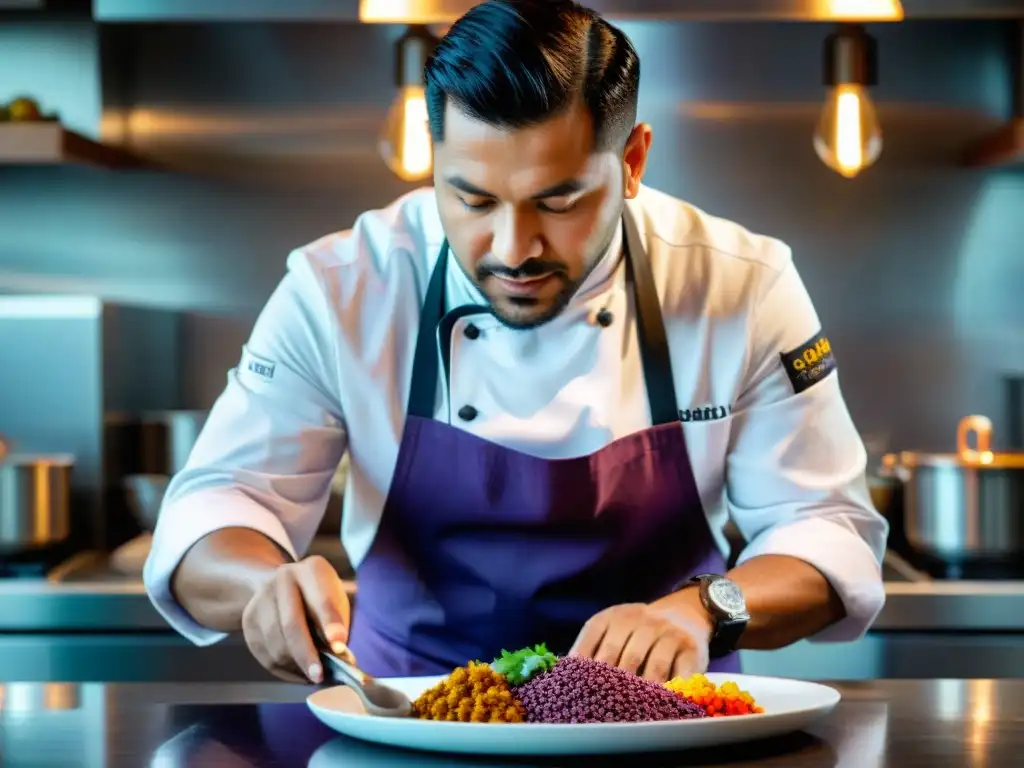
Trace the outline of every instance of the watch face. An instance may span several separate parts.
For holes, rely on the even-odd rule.
[[[714,582],[709,586],[708,595],[711,601],[721,610],[729,615],[746,612],[744,595],[737,585],[725,578]]]

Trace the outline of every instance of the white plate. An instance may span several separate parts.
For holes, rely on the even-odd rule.
[[[345,686],[320,689],[307,698],[307,704],[318,719],[331,728],[347,736],[389,746],[436,752],[502,755],[600,754],[681,750],[744,742],[798,731],[832,711],[840,700],[840,693],[831,687],[804,681],[746,675],[709,673],[707,678],[716,683],[732,680],[751,693],[765,714],[674,721],[598,724],[506,724],[435,722],[413,718],[383,718],[367,716],[354,691]],[[402,691],[413,700],[444,677],[384,678],[385,683]]]

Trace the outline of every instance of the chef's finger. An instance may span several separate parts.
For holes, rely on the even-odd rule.
[[[277,678],[285,681],[305,684],[309,681],[304,677],[281,667],[273,660],[272,653],[259,641],[255,640],[248,643],[248,647],[251,654],[261,666]]]
[[[302,591],[294,578],[282,574],[276,585],[276,598],[279,623],[288,654],[311,682],[320,683],[323,678],[322,664],[310,633]]]
[[[593,658],[604,636],[608,626],[608,615],[603,612],[594,616],[585,623],[572,647],[569,652],[569,656],[577,656],[585,658]]]
[[[258,636],[250,638],[247,633],[246,638],[246,644],[253,658],[266,670],[270,671],[274,668],[274,663],[268,650],[262,641],[262,637]]]
[[[686,648],[680,648],[680,642],[679,637],[670,633],[666,633],[657,638],[651,648],[644,665],[642,675],[645,679],[660,683],[667,682],[673,674],[674,665],[676,658],[680,652],[686,653]]]
[[[652,648],[658,640],[659,634],[658,628],[649,624],[642,624],[634,629],[624,644],[617,662],[617,666],[626,671],[636,674],[644,667]]]
[[[277,605],[276,590],[276,580],[270,582],[268,592],[262,596],[255,612],[256,631],[269,656],[270,664],[268,668],[272,671],[279,668],[288,668],[294,666],[294,662],[281,629],[281,624]]]
[[[350,605],[341,580],[334,569],[326,559],[314,555],[301,563],[302,567],[297,570],[297,577],[305,603],[324,636],[335,653],[343,653],[346,649],[350,619]]]
[[[271,582],[266,590],[262,591],[247,608],[243,616],[243,629],[247,645],[256,660],[275,677],[292,682],[308,682],[305,678],[297,674],[297,668],[288,649],[281,628],[275,596],[276,584]]]
[[[679,651],[676,655],[672,667],[672,677],[689,677],[695,674],[706,672],[706,665],[700,663],[701,656],[696,649]]]
[[[608,628],[594,656],[594,660],[603,661],[614,666],[618,666],[624,649],[635,630],[639,628],[634,622],[626,620],[622,617],[618,618],[611,617]]]
[[[264,630],[260,623],[260,614],[259,607],[261,594],[257,593],[242,612],[241,622],[244,641],[251,654],[261,666],[268,670],[272,669],[273,663],[264,635]]]
[[[244,610],[242,616],[242,625],[243,635],[247,648],[258,663],[277,678],[294,682],[307,682],[305,678],[298,675],[281,633],[275,596],[276,588],[275,580],[270,580],[254,596]]]

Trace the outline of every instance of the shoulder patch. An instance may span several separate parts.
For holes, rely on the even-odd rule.
[[[836,361],[829,340],[821,330],[815,336],[795,349],[781,354],[782,362],[796,394],[801,393],[830,375],[836,368]]]
[[[242,365],[243,369],[265,381],[269,382],[273,380],[276,368],[276,364],[273,362],[258,356],[246,349],[243,355]]]

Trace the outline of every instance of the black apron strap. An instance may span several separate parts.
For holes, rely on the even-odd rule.
[[[629,208],[624,210],[623,223],[627,284],[632,288],[637,314],[638,338],[652,422],[654,426],[679,421],[679,416],[668,344],[659,300],[648,258]],[[446,314],[445,292],[449,247],[445,239],[433,270],[423,305],[414,358],[407,415],[430,419],[434,417],[440,379],[438,375],[438,344],[439,340],[446,374],[443,381],[447,382],[450,364],[451,332],[456,320],[467,315],[490,312],[487,307],[475,305],[460,307]]]
[[[430,419],[434,417],[438,393],[438,342],[440,337],[445,376],[442,381],[446,387],[449,378],[451,350],[450,335],[455,322],[461,317],[472,314],[489,313],[489,308],[481,305],[464,305],[446,314],[446,282],[449,247],[447,238],[443,243],[429,283],[426,297],[423,304],[414,357],[411,385],[407,411],[408,415]]]
[[[625,206],[623,214],[624,243],[626,250],[627,280],[632,280],[637,316],[637,333],[651,417],[653,426],[677,422],[679,415],[670,352],[659,299],[649,260],[630,210]]]
[[[434,416],[438,385],[438,366],[437,327],[445,312],[445,286],[449,248],[447,239],[445,239],[433,270],[422,309],[413,364],[410,393],[407,410],[408,415],[430,419]]]

